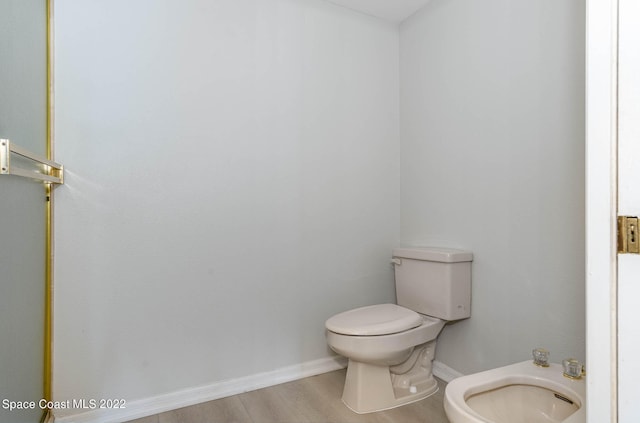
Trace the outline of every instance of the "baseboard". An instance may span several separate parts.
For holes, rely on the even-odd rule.
[[[244,377],[218,382],[208,385],[186,389],[136,401],[128,402],[125,409],[97,409],[75,414],[68,414],[69,410],[58,410],[62,413],[54,413],[54,423],[120,423],[196,404],[226,397],[283,383],[328,372],[347,367],[347,360],[337,356],[316,360]]]
[[[454,379],[465,375],[463,374],[437,360],[434,360],[432,369],[434,376],[435,376],[448,383]]]

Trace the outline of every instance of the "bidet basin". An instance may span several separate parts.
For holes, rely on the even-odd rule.
[[[562,365],[552,364],[548,367],[538,367],[527,361],[458,378],[449,383],[445,392],[445,410],[451,423],[586,423],[585,402],[585,380],[575,380],[564,377]]]
[[[576,402],[550,389],[529,385],[513,384],[470,396],[466,401],[470,408],[490,421],[498,423],[525,423],[532,422],[557,423],[563,421],[581,407]]]

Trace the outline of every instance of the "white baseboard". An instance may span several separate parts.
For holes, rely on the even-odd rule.
[[[434,359],[432,370],[434,375],[435,376],[448,383],[454,379],[465,375],[440,362]]]
[[[347,364],[346,359],[337,356],[316,360],[244,377],[219,382],[199,387],[191,388],[126,403],[126,409],[97,409],[74,414],[68,414],[71,410],[60,410],[54,413],[54,423],[120,423],[196,404],[226,397],[291,381],[345,368]]]
[[[226,397],[283,383],[328,372],[347,367],[347,360],[336,356],[303,363],[249,376],[218,382],[208,385],[186,389],[127,403],[125,409],[98,409],[69,415],[69,410],[60,410],[54,413],[53,423],[120,423],[196,404]],[[463,374],[436,360],[433,364],[433,374],[447,383]]]

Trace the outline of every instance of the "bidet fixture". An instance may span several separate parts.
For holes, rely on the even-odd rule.
[[[562,364],[550,363],[548,367],[533,366],[530,360],[457,378],[448,384],[445,391],[444,408],[450,423],[529,423],[533,422],[558,423],[586,423],[586,383],[584,379],[572,379],[562,376],[563,368]]]

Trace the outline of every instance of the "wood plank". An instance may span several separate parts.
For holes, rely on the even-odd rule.
[[[448,423],[443,406],[445,383],[438,380],[440,389],[437,393],[426,399],[390,410],[360,415],[353,412],[342,403],[341,398],[346,371],[344,369],[270,387],[151,416],[128,423],[198,423],[202,422],[225,423],[329,423],[333,422],[348,423],[390,423],[394,422],[413,423]]]

